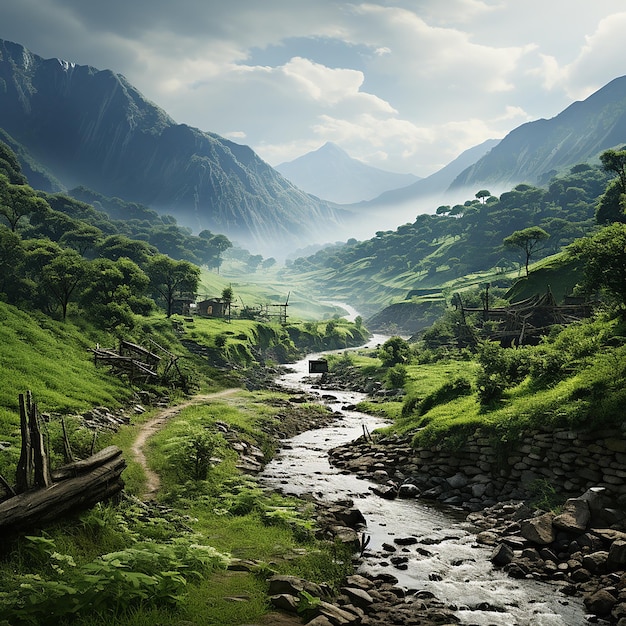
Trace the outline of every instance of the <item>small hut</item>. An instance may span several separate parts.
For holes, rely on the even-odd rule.
[[[206,317],[215,317],[222,318],[226,316],[228,308],[228,302],[220,298],[209,298],[211,299],[206,299],[197,303],[196,308],[198,315]]]

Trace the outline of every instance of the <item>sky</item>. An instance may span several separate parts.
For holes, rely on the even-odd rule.
[[[272,167],[294,159],[331,141],[353,157],[384,170],[427,176],[449,163],[464,151],[489,139],[502,137],[525,122],[553,117],[575,101],[584,99],[616,77],[626,75],[626,3],[622,0],[379,0],[347,2],[329,0],[0,0],[0,38],[21,44],[43,58],[57,58],[119,73],[175,120],[250,146]]]

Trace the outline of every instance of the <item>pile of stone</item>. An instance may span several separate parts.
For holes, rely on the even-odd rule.
[[[318,585],[293,576],[275,576],[269,579],[269,591],[271,604],[276,608],[300,616],[307,626],[348,626],[352,625],[387,626],[391,624],[400,624],[406,626],[431,626],[456,623],[460,620],[441,602],[436,599],[432,593],[425,591],[407,590],[397,585],[397,579],[389,574],[384,573],[374,576],[351,575],[347,577],[339,591],[339,595],[334,595],[327,585]]]
[[[533,579],[557,584],[561,592],[567,595],[582,595],[587,610],[595,616],[618,626],[626,626],[626,526],[623,513],[606,506],[604,488],[592,488],[580,497],[568,499],[560,513],[531,509],[524,503],[502,503],[480,512],[470,513],[468,520],[483,530],[477,535],[477,542],[494,547],[491,559],[495,566],[502,567],[511,577]]]
[[[448,506],[460,507],[469,511],[478,511],[493,505],[502,500],[520,500],[528,497],[528,492],[517,481],[499,482],[494,479],[490,465],[477,462],[464,462],[462,457],[440,451],[412,448],[410,436],[389,435],[370,438],[362,437],[346,445],[332,449],[329,454],[331,464],[348,472],[376,483],[372,491],[385,498],[420,498],[439,502]]]

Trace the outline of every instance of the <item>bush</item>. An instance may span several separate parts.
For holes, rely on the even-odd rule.
[[[486,405],[500,399],[507,388],[519,383],[530,373],[531,361],[530,355],[532,348],[522,347],[516,349],[510,348],[503,348],[497,343],[486,341],[479,347],[478,358],[481,369],[477,376],[476,383],[481,404]]]
[[[400,364],[396,364],[388,370],[387,374],[385,379],[386,387],[390,389],[399,389],[403,388],[406,382],[407,376],[407,369],[405,365]]]
[[[387,340],[378,350],[377,356],[382,362],[383,366],[388,367],[392,367],[397,364],[404,364],[409,362],[410,358],[410,346],[407,341],[398,336],[394,336]]]

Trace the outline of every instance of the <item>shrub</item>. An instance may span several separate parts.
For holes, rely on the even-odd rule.
[[[504,391],[508,388],[519,383],[529,374],[531,362],[530,355],[531,348],[521,347],[516,349],[508,348],[503,348],[496,343],[487,341],[480,346],[478,354],[478,360],[481,367],[476,380],[480,402],[484,405],[489,404],[501,398]]]
[[[387,388],[392,389],[398,389],[403,388],[406,382],[407,376],[407,368],[403,365],[398,363],[391,367],[388,371],[385,380]]]
[[[377,356],[382,362],[384,367],[391,367],[397,364],[407,363],[410,359],[410,346],[407,341],[398,336],[394,336],[389,339],[379,348]]]

